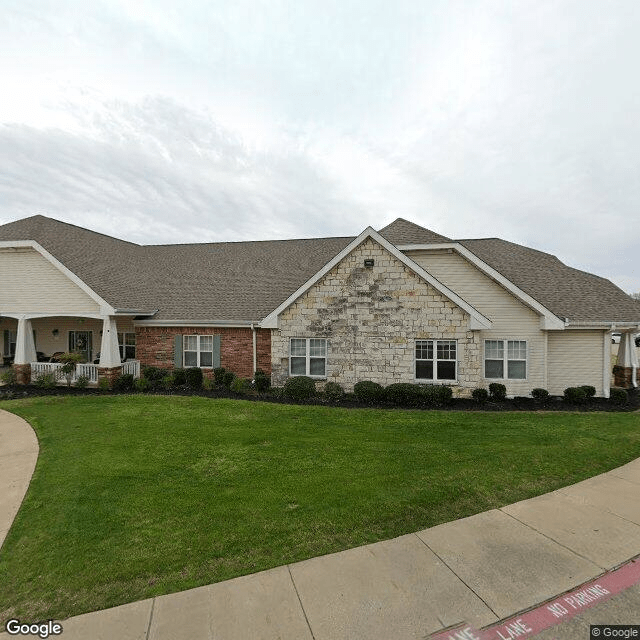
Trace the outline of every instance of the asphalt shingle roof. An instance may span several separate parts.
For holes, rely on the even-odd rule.
[[[0,226],[0,240],[35,240],[115,308],[159,310],[154,319],[165,320],[247,322],[258,321],[265,317],[352,241],[354,237],[168,245],[138,245],[38,215]],[[575,321],[599,321],[640,322],[640,304],[606,279],[568,267],[554,256],[496,238],[458,240],[462,245],[557,315]],[[400,218],[379,231],[392,244],[431,244],[453,240]]]

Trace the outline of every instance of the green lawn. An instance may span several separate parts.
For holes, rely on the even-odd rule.
[[[640,456],[640,416],[627,413],[484,413],[354,410],[180,397],[108,397],[46,398],[3,402],[0,406],[29,420],[39,436],[40,454],[30,489],[0,554],[0,622],[13,616],[26,620],[61,618],[154,595],[181,590],[414,531],[543,493],[607,470]]]

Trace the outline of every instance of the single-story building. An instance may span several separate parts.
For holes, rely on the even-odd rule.
[[[56,365],[39,361],[69,350],[80,352],[85,362],[77,370],[95,382],[101,376],[112,379],[123,371],[139,375],[140,367],[201,367],[208,373],[220,365],[246,378],[259,368],[270,374],[274,385],[281,385],[289,376],[308,375],[320,381],[336,381],[349,391],[358,380],[452,385],[455,395],[468,395],[472,389],[497,381],[506,384],[508,395],[527,395],[536,387],[559,395],[567,386],[593,385],[600,396],[609,396],[612,333],[622,334],[614,380],[621,387],[638,386],[637,357],[633,339],[640,331],[640,304],[606,279],[566,266],[555,256],[496,238],[453,240],[400,218],[378,232],[369,227],[356,237],[166,245],[138,245],[38,215],[0,226],[0,334],[3,359],[13,364],[22,383]]]

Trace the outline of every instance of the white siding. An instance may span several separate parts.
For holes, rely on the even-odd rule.
[[[546,388],[545,371],[545,333],[540,328],[540,316],[469,262],[457,253],[439,250],[435,251],[406,251],[408,256],[492,321],[493,325],[491,330],[482,330],[480,334],[483,353],[485,339],[514,339],[527,341],[528,356],[526,380],[490,380],[482,378],[478,383],[485,387],[491,382],[501,382],[506,385],[508,395],[529,395],[531,388],[542,387]]]
[[[566,331],[550,332],[548,345],[549,357],[548,362],[549,392],[560,396],[567,387],[585,385],[593,385],[596,389],[596,395],[603,396],[603,382],[604,350],[603,346],[604,332],[599,330],[564,330]]]
[[[99,313],[99,305],[85,292],[39,253],[33,249],[0,250],[0,312],[29,313]]]

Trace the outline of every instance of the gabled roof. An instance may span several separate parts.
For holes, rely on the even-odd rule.
[[[0,240],[35,240],[114,308],[123,309],[159,309],[153,320],[250,323],[262,320],[327,264],[355,238],[349,237],[264,241],[142,246],[39,215],[0,226]],[[496,238],[453,240],[399,217],[379,233],[394,245],[458,243],[558,316],[574,322],[640,322],[640,305],[608,280],[568,267],[554,256]]]

